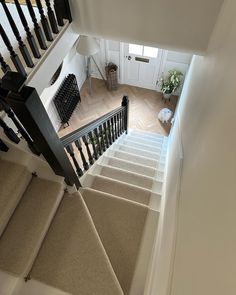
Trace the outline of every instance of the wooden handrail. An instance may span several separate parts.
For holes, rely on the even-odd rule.
[[[84,170],[88,170],[91,165],[123,134],[128,131],[128,123],[129,101],[127,96],[123,96],[121,106],[67,135],[60,139],[57,134],[35,88],[25,86],[26,77],[18,73],[9,71],[2,78],[1,86],[6,93],[7,97],[2,99],[4,109],[28,142],[42,154],[53,170],[56,174],[65,177],[67,185],[75,185],[78,189],[81,185],[79,179],[83,175]],[[0,123],[6,134],[14,139],[12,133],[2,120]]]
[[[114,115],[122,111],[122,110],[126,108],[121,106],[115,109],[97,119],[96,119],[89,123],[81,127],[67,135],[61,138],[61,140],[64,146],[66,146],[74,142],[79,138],[83,137],[83,136],[88,134],[89,132],[94,130],[97,127],[101,125],[105,122],[113,117],[114,117]]]
[[[56,174],[66,178],[64,179],[68,185],[75,185],[78,189],[81,185],[79,179],[75,171],[54,128],[48,115],[37,92],[34,88],[25,85],[26,78],[18,73],[8,71],[2,79],[2,88],[8,91],[8,94],[6,100],[27,132],[37,148],[42,154],[55,173]]]
[[[77,173],[77,175],[82,176],[83,172],[81,166],[83,166],[84,170],[88,170],[91,165],[110,147],[123,133],[128,131],[128,123],[129,101],[127,96],[124,96],[122,101],[121,106],[113,110],[97,119],[81,127],[60,139],[67,152],[71,158]],[[74,149],[75,148],[78,150],[77,155],[79,153],[80,161],[77,160],[76,153]]]

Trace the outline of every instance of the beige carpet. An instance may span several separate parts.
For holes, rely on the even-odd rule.
[[[148,177],[123,170],[116,168],[115,168],[108,166],[103,166],[100,174],[103,176],[109,177],[115,179],[119,181],[125,182],[129,184],[136,185],[136,186],[148,189],[151,189],[153,184],[153,179]]]
[[[57,207],[60,197],[62,188],[61,184],[37,178],[33,178],[22,198],[3,234],[0,240],[0,269],[4,271],[9,272],[16,275],[23,276],[28,272],[37,252],[43,238],[47,230],[53,214]]]
[[[133,154],[124,152],[117,150],[113,150],[111,154],[113,155],[113,151],[114,153],[114,157],[129,161],[133,162],[134,163],[139,163],[140,165],[144,165],[149,167],[156,168],[157,164],[158,164],[157,160],[152,159],[141,156],[140,156]]]
[[[10,218],[22,196],[32,177],[31,173],[23,166],[5,161],[0,159],[0,217],[1,215],[0,222],[0,237],[2,233]]]
[[[145,166],[141,165],[138,163],[136,164],[129,161],[130,160],[126,161],[120,159],[114,158],[110,158],[109,157],[107,165],[115,167],[117,168],[124,169],[124,170],[140,174],[141,175],[152,177],[154,177],[156,172],[156,170],[150,167]]]
[[[156,153],[160,153],[162,145],[163,144],[157,143],[156,143],[153,145],[151,145],[147,143],[142,143],[135,141],[132,140],[128,138],[125,138],[123,141],[123,143],[129,146],[132,146],[139,149],[145,150]]]
[[[157,153],[155,153],[151,152],[136,148],[134,146],[130,146],[121,144],[117,144],[119,145],[116,145],[115,149],[119,149],[118,150],[133,154],[145,157],[156,160],[158,160],[160,159],[160,155]]]
[[[69,196],[64,197],[50,228],[33,268],[31,274],[33,278],[69,293],[79,295],[122,295],[123,293],[95,229],[90,215],[79,193],[75,193],[73,197]]]
[[[144,228],[149,207],[109,195],[89,189],[82,189],[82,195],[87,205],[90,212],[99,235],[123,290],[125,295],[128,295],[131,285],[132,280],[139,251]],[[114,295],[111,291],[109,295]],[[94,295],[99,293],[90,293]]]
[[[94,179],[91,188],[100,191],[107,193],[133,201],[137,202],[141,204],[148,205],[150,201],[150,199],[151,191],[146,189],[140,188],[136,186],[128,184],[124,182],[117,181],[106,177],[104,177],[97,175],[98,176],[94,176]]]
[[[146,130],[144,130],[132,129],[131,131],[130,129],[129,135],[137,137],[140,137],[144,139],[153,140],[158,140],[162,139],[162,140],[164,139],[163,135],[160,134],[155,132],[150,132]]]
[[[158,138],[160,137],[155,138],[151,138],[151,139],[147,137],[139,136],[136,134],[132,134],[132,130],[131,133],[128,134],[126,138],[130,140],[140,142],[138,143],[148,144],[152,145],[159,144],[163,143],[163,138]]]

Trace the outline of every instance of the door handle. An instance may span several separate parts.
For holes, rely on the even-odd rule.
[[[130,56],[126,56],[127,59],[130,60],[133,58],[129,55]]]

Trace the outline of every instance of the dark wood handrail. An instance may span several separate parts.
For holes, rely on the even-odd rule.
[[[34,144],[44,157],[55,173],[65,178],[66,183],[69,185],[75,185],[78,189],[81,185],[79,179],[75,171],[54,128],[48,115],[37,92],[34,88],[25,85],[26,78],[18,73],[14,72],[8,71],[2,79],[1,87],[8,92],[6,99],[7,102],[16,115],[34,143]]]
[[[64,146],[66,146],[74,142],[79,138],[83,137],[83,136],[88,134],[89,132],[93,130],[97,127],[101,125],[105,122],[113,117],[118,113],[125,109],[126,108],[121,106],[113,110],[97,119],[96,119],[89,123],[81,127],[67,135],[61,138],[61,140]]]
[[[127,96],[124,96],[122,100],[121,106],[115,109],[95,120],[81,127],[69,134],[61,138],[61,142],[71,159],[74,165],[76,172],[79,177],[83,175],[83,171],[82,167],[83,165],[84,171],[88,170],[91,165],[119,138],[123,133],[128,131],[128,123],[129,101]],[[79,158],[79,161],[76,159]]]
[[[64,177],[67,185],[75,185],[78,189],[81,185],[79,179],[90,166],[123,134],[128,131],[128,123],[129,101],[127,96],[123,96],[121,106],[67,135],[60,139],[55,130],[35,88],[25,86],[26,77],[18,73],[14,72],[8,71],[2,79],[1,87],[6,93],[2,100],[3,106],[8,115],[13,121],[30,146],[35,147],[38,152],[42,154],[53,170],[56,174]],[[0,120],[0,125],[11,140],[15,139],[5,122]]]

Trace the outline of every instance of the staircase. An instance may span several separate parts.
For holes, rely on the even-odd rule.
[[[50,294],[60,295],[65,294],[94,295],[143,295],[152,258],[152,253],[157,231],[165,164],[165,156],[169,140],[161,135],[131,130],[128,135],[123,134],[99,159],[81,178],[82,188],[72,194],[65,192],[63,182],[44,179],[32,174],[22,165],[0,159],[0,294],[35,294]]]

